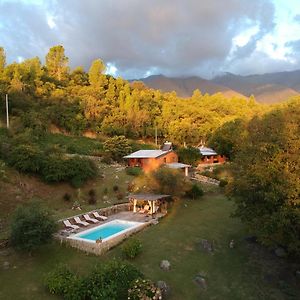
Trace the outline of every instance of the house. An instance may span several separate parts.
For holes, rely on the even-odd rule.
[[[168,142],[163,145],[162,150],[140,150],[133,153],[123,157],[128,160],[128,166],[133,167],[141,167],[145,173],[150,172],[158,168],[162,165],[172,163],[178,163],[178,157],[176,153],[172,149],[172,144]]]
[[[226,157],[222,155],[219,155],[216,151],[211,148],[205,147],[206,146],[201,146],[198,148],[202,156],[201,160],[199,161],[199,165],[208,164],[221,164],[225,162],[226,161]]]

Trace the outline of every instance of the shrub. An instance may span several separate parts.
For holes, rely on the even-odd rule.
[[[150,174],[150,178],[151,176],[153,178],[155,182],[154,181],[153,191],[156,192],[164,194],[168,194],[172,196],[180,196],[184,195],[189,186],[189,182],[185,176],[180,171],[172,169],[165,167],[163,167],[159,169]],[[152,181],[151,178],[147,181],[152,185]]]
[[[43,158],[43,154],[37,146],[32,144],[23,144],[25,145],[20,145],[13,148],[13,149],[8,157],[8,163],[17,169],[23,172],[36,173],[41,169]]]
[[[54,270],[48,273],[45,278],[45,284],[50,293],[59,295],[64,296],[65,299],[71,298],[66,295],[70,295],[72,289],[76,286],[74,283],[79,281],[77,277],[68,269],[66,265],[62,264],[60,264],[56,266]],[[73,299],[82,299],[78,297],[78,298],[74,297]],[[74,292],[72,292],[72,296],[74,296]]]
[[[60,156],[52,155],[47,158],[43,163],[42,174],[43,179],[47,182],[52,182],[69,181],[73,186],[77,188],[83,185],[86,180],[95,176],[96,174],[96,169],[93,162],[89,160],[77,157],[72,158],[68,159],[65,159]]]
[[[119,192],[117,194],[117,198],[118,200],[122,200],[124,196],[123,193]]]
[[[132,283],[131,287],[128,291],[128,299],[135,300],[157,300],[162,299],[162,294],[160,289],[156,287],[152,281],[145,279],[137,279]]]
[[[90,160],[78,157],[75,157],[70,159],[66,160],[66,166],[68,171],[67,176],[67,178],[70,178],[71,182],[72,185],[77,188],[83,185],[83,183],[87,180],[93,177],[97,174],[96,168],[93,162]]]
[[[141,253],[142,249],[142,244],[140,241],[140,240],[132,238],[125,242],[121,249],[122,249],[122,253],[124,257],[131,259],[135,258],[135,257]]]
[[[85,299],[127,299],[127,293],[131,283],[138,278],[142,277],[142,275],[138,269],[134,266],[126,262],[121,261],[117,260],[112,261],[105,264],[106,265],[96,266],[95,268],[91,273],[84,281]]]
[[[102,158],[101,161],[102,162],[106,164],[108,164],[108,165],[113,163],[113,161],[110,155],[108,154],[110,153],[105,153]]]
[[[202,156],[198,148],[192,147],[188,147],[186,148],[181,148],[177,151],[179,158],[180,161],[186,164],[189,164],[195,166]]]
[[[114,185],[113,187],[113,191],[116,192],[119,190],[119,186],[118,185]]]
[[[64,201],[69,202],[71,199],[71,195],[69,193],[65,193],[63,197]]]
[[[108,194],[108,188],[106,186],[103,190],[103,194],[106,195]]]
[[[66,266],[62,265],[57,266],[53,271],[47,274],[45,284],[50,293],[59,295],[66,299],[74,300],[85,299],[112,300],[123,299],[127,299],[128,291],[133,281],[143,276],[137,268],[128,263],[117,260],[114,260],[110,262],[96,266],[88,276],[80,278],[70,271]]]
[[[41,173],[43,180],[50,183],[50,182],[54,182],[67,181],[68,177],[68,171],[67,166],[64,159],[59,155],[51,155],[47,157],[46,157],[43,162]]]
[[[103,144],[103,148],[105,152],[108,155],[114,160],[117,161],[121,161],[125,155],[129,154],[132,150],[132,149],[129,142],[125,137],[126,136],[114,136],[116,137],[108,138]]]
[[[228,183],[229,182],[225,179],[220,179],[219,186],[221,187],[225,187]]]
[[[97,204],[96,203],[96,191],[94,189],[90,189],[88,193],[89,197],[88,203],[91,205]]]
[[[186,192],[186,196],[192,199],[196,199],[202,196],[203,196],[204,193],[202,189],[199,185],[194,183],[191,188],[191,189]]]
[[[20,250],[31,251],[35,249],[39,246],[48,242],[52,239],[52,235],[56,229],[56,224],[52,218],[47,210],[41,207],[41,205],[35,202],[33,202],[25,206],[18,207],[14,213],[11,225],[11,235],[10,239],[12,244],[15,248]]]
[[[138,176],[142,174],[143,172],[141,168],[139,167],[127,167],[126,170],[126,174],[132,176]]]

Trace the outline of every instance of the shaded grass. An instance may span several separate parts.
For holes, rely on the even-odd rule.
[[[85,137],[80,137],[68,136],[61,134],[45,134],[45,136],[40,139],[39,144],[44,148],[52,146],[56,146],[61,149],[71,154],[90,155],[101,155],[103,151],[103,146],[102,141]]]
[[[233,207],[233,203],[229,201],[221,194],[216,191],[208,194],[200,200],[182,200],[175,202],[171,211],[158,225],[152,226],[137,234],[136,237],[142,241],[143,251],[133,262],[148,277],[155,281],[164,279],[171,287],[172,293],[169,299],[175,300],[190,299],[289,299],[276,284],[267,284],[262,280],[265,271],[263,258],[259,257],[253,257],[244,239],[246,233],[244,228],[238,220],[230,217]],[[95,264],[114,257],[121,257],[121,252],[119,246],[100,257],[85,254],[79,251],[55,243],[43,247],[31,257],[14,253],[8,256],[0,256],[0,267],[4,261],[10,261],[11,267],[5,272],[0,271],[0,298],[7,299],[57,299],[53,296],[50,296],[44,289],[42,280],[45,273],[49,271],[58,263],[63,262],[68,264],[79,273],[84,274],[90,270]],[[200,272],[205,275],[209,288],[204,292],[194,283],[193,278]],[[201,239],[214,240],[215,250],[213,254],[205,253],[200,246]],[[167,272],[161,270],[159,264],[162,259],[168,259],[171,263],[171,270]],[[236,248],[231,249],[227,246],[232,238],[236,241]],[[268,272],[273,271],[272,266],[268,266]]]

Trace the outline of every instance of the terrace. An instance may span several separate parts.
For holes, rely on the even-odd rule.
[[[59,222],[64,222],[66,228],[60,230],[56,236],[62,243],[67,243],[74,247],[84,251],[98,255],[102,254],[125,239],[129,236],[152,224],[157,224],[159,219],[167,213],[167,204],[166,199],[171,196],[167,195],[139,194],[133,194],[128,197],[130,201],[128,203],[120,204],[88,212],[88,213],[77,215],[64,220],[60,220]],[[103,239],[101,237],[93,240],[88,240],[82,237],[87,233],[100,231],[111,226],[112,228],[110,228],[113,232]],[[127,224],[129,228],[120,229],[116,234],[113,227],[119,224]],[[145,204],[146,201],[149,205]]]

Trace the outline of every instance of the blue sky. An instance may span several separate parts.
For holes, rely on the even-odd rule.
[[[43,60],[50,47],[59,44],[64,45],[71,67],[81,65],[87,70],[94,59],[100,58],[106,61],[109,73],[127,78],[138,78],[154,74],[164,74],[170,76],[181,76],[196,75],[209,78],[224,72],[243,74],[264,73],[300,69],[300,0],[212,0],[208,1],[190,0],[183,1],[177,0],[84,0],[48,0],[0,0],[0,44],[6,51],[8,63],[38,56]]]

